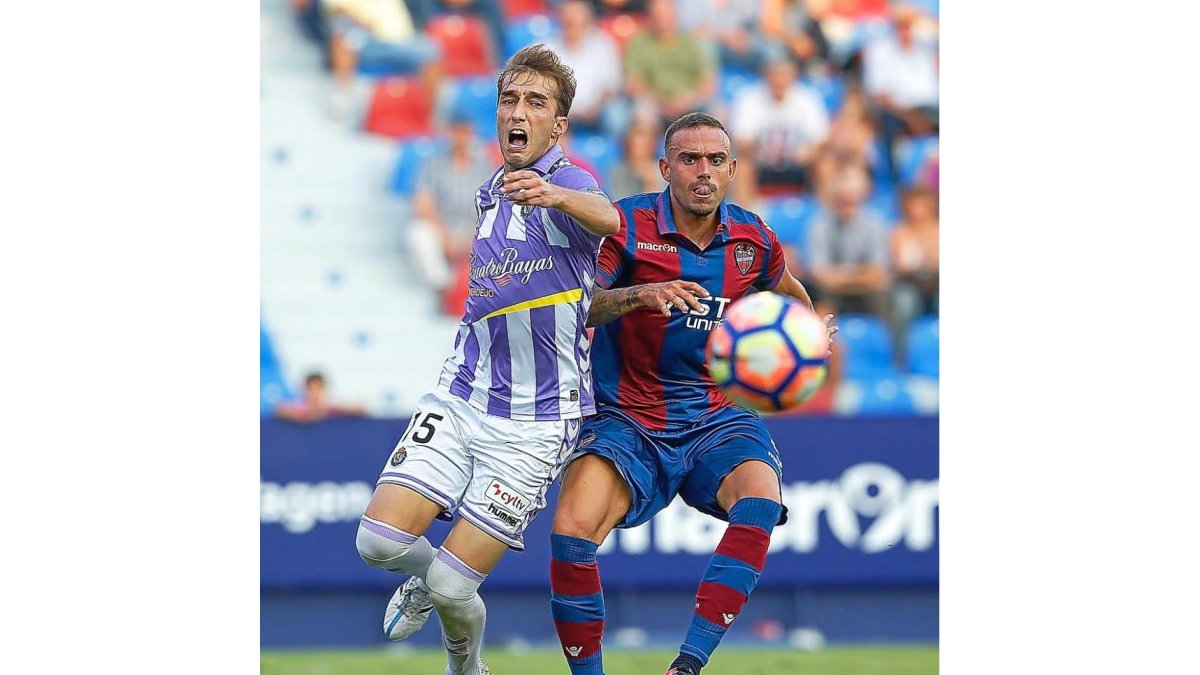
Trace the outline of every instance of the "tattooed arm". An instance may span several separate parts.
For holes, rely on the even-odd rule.
[[[704,310],[703,306],[695,298],[708,297],[709,293],[701,285],[691,282],[678,280],[669,282],[646,284],[609,290],[599,288],[595,289],[586,325],[591,327],[607,323],[640,307],[655,308],[668,317],[672,306],[685,313],[691,309]]]

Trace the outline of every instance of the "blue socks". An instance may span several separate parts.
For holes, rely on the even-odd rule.
[[[680,649],[681,658],[693,657],[701,666],[705,665],[752,592],[765,564],[771,533],[781,514],[782,506],[773,500],[762,498],[744,498],[735,503],[729,512],[729,526],[704,573],[697,592],[695,608],[690,627]]]

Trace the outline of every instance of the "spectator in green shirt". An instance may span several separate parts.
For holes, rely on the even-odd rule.
[[[646,29],[629,40],[625,52],[626,91],[636,103],[641,115],[649,117],[648,111],[653,111],[664,126],[686,113],[709,108],[716,88],[716,70],[710,51],[695,34],[680,30],[677,10],[673,0],[649,0]]]

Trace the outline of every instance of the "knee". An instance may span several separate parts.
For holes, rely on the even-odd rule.
[[[556,511],[552,524],[552,533],[582,539],[600,543],[607,535],[613,526],[606,526],[604,512],[580,508],[576,506],[560,502],[560,506]]]
[[[564,481],[552,524],[552,533],[601,542],[628,512],[632,502],[630,490],[613,464],[607,460],[593,455],[586,455],[572,464]]]
[[[782,503],[779,475],[763,461],[753,460],[742,463],[722,481],[718,490],[718,502],[724,509],[728,510],[739,501],[746,498],[762,498],[778,503]]]
[[[365,519],[360,521],[356,539],[356,547],[361,558],[369,565],[382,568],[407,553],[412,546],[412,542],[398,541],[400,532],[396,530],[394,536],[386,536],[380,532],[392,529]]]
[[[470,568],[456,558],[447,558],[443,549],[430,564],[425,581],[435,605],[441,606],[447,604],[460,603],[471,600],[475,595],[484,578],[482,574]]]

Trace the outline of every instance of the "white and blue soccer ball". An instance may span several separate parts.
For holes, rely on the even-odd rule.
[[[706,356],[710,375],[726,396],[739,405],[766,412],[777,412],[796,406],[814,395],[826,380],[828,368],[828,342],[826,326],[808,307],[792,299],[770,292],[761,292],[744,297],[727,307],[722,324],[713,330],[708,339]]]

